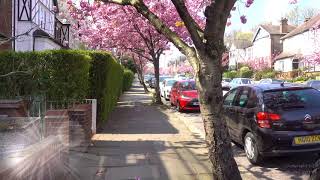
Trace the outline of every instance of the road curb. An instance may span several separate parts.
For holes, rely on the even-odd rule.
[[[205,139],[205,134],[194,125],[193,122],[184,118],[182,118],[176,114],[177,112],[175,114],[178,119],[184,123],[189,130],[193,133],[198,135],[202,138]]]
[[[192,121],[191,122],[189,118],[188,120],[184,118],[182,118],[178,113],[180,112],[174,112],[170,114],[174,115],[177,119],[178,119],[183,122],[190,132],[191,132],[197,135],[201,138],[205,139],[205,134],[200,130],[196,127]],[[164,105],[160,105],[159,107],[164,110],[172,110],[171,108],[166,105],[162,104]]]

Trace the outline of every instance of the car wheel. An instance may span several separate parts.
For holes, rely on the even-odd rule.
[[[251,132],[248,132],[245,137],[244,140],[244,148],[247,159],[253,164],[259,164],[261,162],[262,158],[262,157],[259,152],[256,142],[256,138],[254,136]]]
[[[177,111],[179,112],[183,112],[183,110],[178,100],[177,103]]]

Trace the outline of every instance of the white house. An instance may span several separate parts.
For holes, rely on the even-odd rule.
[[[69,29],[70,25],[62,22],[56,17],[58,10],[58,4],[57,0],[9,0],[7,1],[0,1],[0,22],[6,22],[6,24],[0,23],[0,34],[4,35],[3,39],[11,38],[11,40],[4,44],[0,45],[0,50],[29,51],[38,51],[50,49],[55,49],[68,48],[69,38]]]
[[[304,23],[285,36],[281,38],[283,46],[283,51],[280,55],[276,57],[276,61],[274,65],[275,70],[283,72],[290,72],[296,69],[303,69],[307,71],[320,71],[320,65],[304,61],[304,57],[310,55],[316,51],[320,52],[320,32],[318,28],[320,28],[320,14],[310,19],[306,19],[305,23]]]
[[[273,66],[273,57],[277,54],[282,53],[282,45],[279,39],[284,36],[290,32],[296,27],[287,24],[287,19],[282,19],[280,25],[266,24],[260,25],[255,34],[250,46],[238,47],[234,45],[231,47],[229,57],[230,55],[230,60],[229,66],[232,66],[238,63],[242,63],[257,67],[262,65],[266,66],[270,68]]]

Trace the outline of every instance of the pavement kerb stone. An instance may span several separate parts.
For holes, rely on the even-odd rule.
[[[186,119],[180,116],[178,116],[174,113],[170,113],[174,116],[185,124],[185,125],[189,130],[191,132],[198,135],[202,138],[205,139],[205,134],[194,125],[192,121]],[[170,108],[169,108],[165,105],[160,105],[159,107],[163,110],[170,110]]]

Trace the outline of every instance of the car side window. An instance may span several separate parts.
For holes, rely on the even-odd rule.
[[[235,106],[244,107],[246,107],[249,100],[250,93],[250,89],[246,88],[245,88],[241,89],[241,90],[236,101],[235,102]]]
[[[237,89],[234,89],[230,91],[224,100],[224,101],[223,105],[226,106],[233,106],[233,103],[237,93],[238,92]]]
[[[176,89],[177,87],[178,82],[175,82],[172,87],[172,89]]]
[[[257,93],[253,90],[251,88],[249,98],[247,105],[247,108],[253,108],[257,107],[258,103],[258,100]]]

